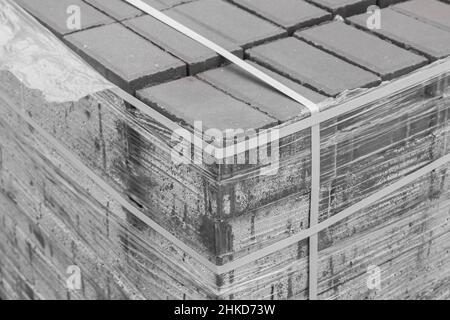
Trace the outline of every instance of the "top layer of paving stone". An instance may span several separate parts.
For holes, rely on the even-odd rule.
[[[317,103],[351,89],[376,86],[383,80],[392,80],[411,72],[434,60],[445,58],[450,55],[450,1],[446,0],[184,0],[142,0],[242,58],[250,59],[253,64],[306,97]],[[133,94],[139,91],[138,96],[161,111],[169,111],[171,116],[189,123],[195,120],[206,120],[210,126],[236,125],[265,127],[308,115],[307,109],[283,96],[234,66],[223,66],[224,59],[214,52],[153,18],[123,0],[15,0],[110,80]],[[377,5],[386,9],[381,10],[381,29],[369,28],[368,21],[372,13],[367,13],[369,6]],[[80,29],[73,29],[67,19],[73,19],[74,6],[80,9]],[[208,107],[200,101],[203,93],[211,102],[227,104]],[[233,108],[233,113],[226,117],[226,108]],[[338,14],[340,22],[332,21]],[[193,99],[196,94],[200,95],[199,99]]]

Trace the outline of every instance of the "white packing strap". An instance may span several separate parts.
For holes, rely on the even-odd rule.
[[[140,0],[125,0],[125,1],[179,32],[217,53],[253,76],[280,92],[309,109],[312,119],[321,111],[316,104],[280,82],[266,74],[237,56],[194,31]],[[310,227],[315,226],[318,222],[320,191],[320,144],[321,140],[320,135],[320,122],[312,126],[311,131],[311,189],[310,212]],[[309,259],[309,283],[310,299],[317,299],[317,269],[318,247],[318,235],[316,234],[310,238]]]

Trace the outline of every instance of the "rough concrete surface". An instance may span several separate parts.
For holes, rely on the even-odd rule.
[[[121,0],[83,0],[90,4],[94,7],[98,9],[117,20],[122,20],[131,18],[136,17],[143,14],[143,12],[133,6],[128,4]]]
[[[331,13],[317,7],[305,1],[289,0],[280,0],[276,1],[268,0],[261,0],[257,1],[249,0],[230,0],[234,3],[246,9],[255,14],[273,22],[274,23],[290,31],[304,27],[307,27],[331,19]]]
[[[312,87],[319,91],[331,96],[335,96],[346,90],[364,87],[370,87],[376,85],[381,81],[376,75],[354,66],[344,61],[295,38],[287,38],[256,47],[247,51],[250,58],[255,61],[271,68],[282,74],[283,74],[294,80]]]
[[[196,31],[213,41],[217,41],[220,45],[222,43],[221,39],[226,39],[235,45],[247,48],[259,43],[283,36],[287,32],[279,27],[250,13],[224,1],[200,0],[181,5],[166,11],[166,14]]]
[[[194,77],[193,76],[139,91],[138,94],[140,98],[164,112],[174,116],[193,127],[195,121],[202,121],[205,129],[217,129],[221,130],[232,129],[257,129],[268,126],[277,121],[250,107],[246,104],[229,96],[221,91]]]
[[[382,8],[389,7],[387,6],[395,5],[395,4],[407,1],[408,0],[378,0],[377,3],[378,6]],[[445,1],[447,0],[443,0]]]
[[[312,0],[310,1],[332,12],[337,15],[344,16],[344,17],[349,16],[360,13],[365,12],[369,6],[376,4],[376,0]]]
[[[396,6],[391,7],[395,10],[410,16],[418,19],[422,21],[436,26],[444,29],[450,32],[450,7],[444,3],[440,1],[434,0],[414,0],[395,5]]]
[[[202,45],[187,37],[150,16],[144,16],[124,21],[123,24],[144,37],[153,43],[163,48],[186,63],[188,67],[189,75],[193,75],[199,72],[218,66],[223,60],[218,54]],[[233,53],[241,57],[243,56],[243,50],[237,46],[227,48]]]
[[[296,36],[337,56],[351,63],[353,63],[380,76],[384,80],[389,80],[405,74],[427,63],[427,59],[423,57],[401,48],[366,32],[359,30],[340,21],[336,21],[295,33]]]
[[[122,87],[127,88],[131,91],[137,90],[149,85],[180,77],[186,75],[186,67],[185,63],[157,47],[148,41],[119,24],[117,23],[95,28],[79,32],[69,35],[64,38],[78,53],[82,55],[90,61],[92,65],[110,80]],[[113,34],[115,38],[114,42],[110,41],[109,35]],[[120,42],[120,46],[116,45]]]

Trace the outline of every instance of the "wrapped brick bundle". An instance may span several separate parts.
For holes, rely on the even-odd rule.
[[[266,16],[270,3],[263,1],[256,8],[244,1],[202,0],[158,8],[197,31],[205,33],[230,51],[248,58],[249,63],[319,106],[321,120],[315,120],[308,109],[232,65],[221,65],[222,59],[179,34],[176,39],[158,37],[149,26],[170,32],[150,16],[131,10],[126,17],[118,17],[97,1],[86,1],[99,10],[86,30],[70,33],[55,21],[47,20],[26,0],[17,1],[56,34],[52,35],[18,5],[8,0],[0,0],[0,34],[4,36],[0,54],[0,298],[42,299],[312,299],[310,279],[317,277],[317,298],[324,299],[449,298],[449,289],[448,214],[450,207],[448,167],[450,123],[450,33],[440,19],[428,24],[430,17],[411,17],[409,2],[385,9],[386,20],[382,35],[363,30],[362,0],[356,6],[326,8],[304,3],[298,12],[312,11],[308,17],[279,20],[276,13]],[[124,67],[95,42],[111,30],[142,50],[137,59],[152,55],[142,73],[131,71],[136,61],[128,59]],[[226,39],[215,29],[202,29],[193,17],[198,10],[236,14],[238,23],[249,17],[261,25],[243,36],[222,20],[216,22],[230,33]],[[395,26],[396,16],[429,37],[412,41]],[[67,287],[67,267],[76,265],[81,270],[82,280],[80,291]],[[317,160],[311,150],[313,121],[320,121],[320,156]],[[313,161],[320,162],[320,188],[312,189]],[[318,222],[311,223],[312,194],[318,195]],[[381,284],[373,286],[369,283],[372,267],[380,272]],[[330,19],[336,12],[349,17],[347,23],[336,21],[313,25]],[[85,61],[68,51],[60,39],[74,49]],[[308,240],[317,234],[318,244],[315,249]],[[333,40],[349,36],[359,43]],[[375,55],[370,45],[376,46],[384,58]],[[450,5],[436,4],[450,11]]]

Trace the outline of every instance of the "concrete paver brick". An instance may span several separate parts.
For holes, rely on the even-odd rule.
[[[136,17],[143,14],[143,12],[133,6],[128,4],[121,0],[84,0],[84,1],[110,16],[118,20],[122,20],[131,18]]]
[[[422,53],[432,60],[443,58],[450,55],[450,33],[444,30],[418,20],[396,11],[390,8],[381,9],[381,29],[373,29],[372,31],[381,36],[389,39],[406,48],[412,48]],[[351,22],[363,28],[367,28],[367,14],[363,14],[347,19]]]
[[[193,77],[188,77],[138,91],[137,96],[151,106],[177,121],[181,121],[192,127],[195,121],[202,121],[203,129],[217,129],[223,131],[230,129],[257,129],[271,126],[275,124],[276,120],[267,116],[261,112],[217,89],[203,81]]]
[[[383,40],[369,33],[363,31],[339,21],[336,21],[331,23],[325,24],[302,31],[295,34],[296,36],[325,50],[332,53],[345,60],[377,74],[384,80],[389,80],[407,73],[427,63],[427,59]]]
[[[150,16],[144,16],[122,22],[123,24],[165,50],[187,63],[190,76],[219,65],[224,59],[213,51],[191,39],[187,37],[175,30]],[[235,49],[229,48],[232,52],[240,57],[243,57],[243,50],[239,47],[235,45]]]
[[[124,0],[82,0],[88,3],[105,13],[118,20],[129,19],[144,14],[142,11],[129,4]],[[144,2],[154,8],[158,10],[164,11],[178,5],[197,0],[141,0]]]
[[[305,1],[297,0],[279,0],[275,1],[271,0],[230,0],[234,3],[245,8],[251,12],[263,17],[290,31],[304,27],[311,26],[324,21],[331,19],[332,15],[328,12],[320,8]]]
[[[404,2],[409,0],[378,0],[377,3],[377,4],[380,8],[384,8],[393,5],[403,2]]]
[[[118,23],[91,29],[72,34],[65,37],[67,43],[108,79],[126,90],[133,91],[154,84],[186,75],[186,66],[183,62],[157,47],[148,41]]]
[[[277,38],[286,34],[285,30],[242,9],[227,2],[214,0],[200,0],[181,5],[164,12],[181,23],[192,29],[207,38],[218,43],[226,48],[231,46],[233,49],[236,45],[245,48],[273,39]]]
[[[360,68],[352,65],[336,57],[295,38],[291,37],[283,39],[248,50],[247,53],[251,59],[282,74],[303,84],[306,84],[330,96],[335,96],[346,90],[364,87],[370,87],[380,83],[380,79],[374,74]]]
[[[310,0],[314,3],[338,15],[345,17],[361,13],[366,12],[368,7],[376,4],[376,0]]]
[[[146,3],[152,7],[158,10],[166,10],[175,6],[185,3],[193,1],[197,1],[195,0],[141,0]],[[125,0],[120,0],[123,1]]]

